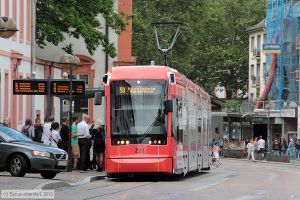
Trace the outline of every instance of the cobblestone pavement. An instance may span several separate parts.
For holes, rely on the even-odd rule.
[[[74,171],[72,172],[65,172],[57,174],[55,178],[51,180],[45,179],[44,179],[37,173],[38,174],[32,173],[28,173],[23,177],[13,177],[7,172],[0,172],[0,189],[33,189],[40,185],[41,184],[48,182],[59,181],[63,181],[69,183],[73,183],[81,181],[87,177],[91,176],[104,175],[104,173],[102,173],[94,171],[89,171],[86,173],[82,173]]]
[[[216,168],[214,167],[210,172],[202,173],[190,173],[185,177],[181,178],[162,176],[139,177],[122,179],[104,179],[88,184],[71,187],[59,188],[55,190],[55,199],[62,200],[76,199],[79,200],[128,200],[151,200],[155,199],[160,200],[229,200],[300,200],[299,180],[300,176],[300,167],[295,165],[277,164],[266,162],[254,162],[235,159],[222,159],[223,164]]]

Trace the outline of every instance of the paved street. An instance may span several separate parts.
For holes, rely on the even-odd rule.
[[[27,173],[24,177],[13,177],[7,172],[0,172],[0,189],[21,189],[19,190],[26,189],[40,189],[38,187],[45,183],[56,182],[77,183],[83,181],[86,177],[102,175],[104,174],[94,171],[89,171],[88,173],[84,173],[74,172],[70,173],[68,172],[59,173],[55,178],[51,180],[43,179],[40,175],[40,174]]]
[[[105,179],[88,184],[76,187],[60,188],[55,191],[56,199],[107,199],[111,200],[116,199],[162,199],[176,199],[180,200],[185,199],[189,200],[193,199],[228,200],[253,200],[278,199],[282,200],[295,199],[300,200],[299,177],[300,179],[300,168],[288,165],[264,163],[254,163],[245,161],[233,160],[224,160],[221,166],[207,173],[191,174],[184,178],[158,177],[148,177],[124,179]]]

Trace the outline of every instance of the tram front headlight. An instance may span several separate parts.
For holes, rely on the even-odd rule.
[[[126,142],[126,145],[129,145],[130,143],[130,141],[128,139]]]
[[[124,139],[123,141],[122,139],[121,144],[124,145],[125,143]]]

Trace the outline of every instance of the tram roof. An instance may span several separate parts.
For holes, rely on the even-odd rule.
[[[169,67],[163,66],[154,66],[140,65],[138,66],[126,66],[114,67],[110,69],[110,71],[112,74],[112,79],[127,78],[133,79],[138,78],[146,78],[153,79],[157,78],[162,79],[167,79],[166,73],[172,71],[176,73],[178,73],[178,71]]]
[[[192,86],[193,90],[200,90],[202,94],[206,95],[209,99],[210,98],[208,94],[204,89],[199,86],[195,84],[184,75],[178,72],[177,70],[170,67],[164,66],[150,66],[144,65],[146,66],[124,66],[114,67],[108,70],[111,74],[112,73],[111,79],[114,80],[138,79],[157,79],[166,80],[168,79],[167,74],[167,72],[171,72],[175,73],[176,78],[178,82],[181,82],[183,86],[184,85]],[[193,84],[194,86],[191,85]]]

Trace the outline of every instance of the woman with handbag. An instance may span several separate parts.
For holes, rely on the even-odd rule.
[[[93,136],[94,144],[93,146],[96,159],[96,162],[98,166],[98,171],[102,171],[103,156],[105,149],[105,142],[104,138],[105,138],[104,128],[101,123],[100,120],[96,120],[94,124],[92,138]]]

